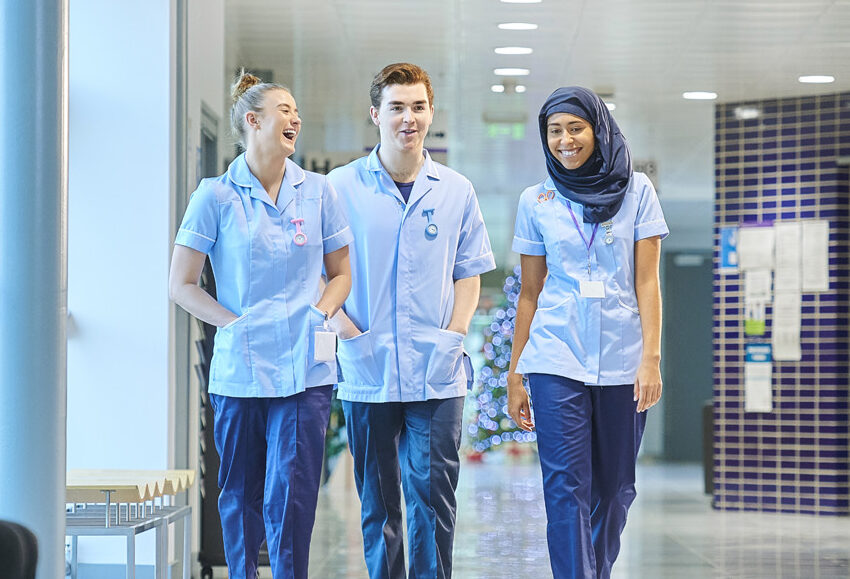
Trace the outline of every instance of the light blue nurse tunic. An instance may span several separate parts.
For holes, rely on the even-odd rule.
[[[612,220],[599,225],[589,252],[590,273],[588,278],[588,252],[585,240],[589,242],[593,234],[593,223],[583,223],[583,206],[559,194],[551,178],[526,189],[520,198],[512,247],[515,252],[526,255],[545,256],[548,272],[530,328],[528,341],[521,354],[516,371],[521,374],[537,373],[558,375],[592,385],[621,385],[634,383],[642,353],[642,334],[634,282],[634,242],[654,236],[666,237],[669,233],[655,189],[646,174],[634,172],[627,187],[623,204]],[[603,282],[605,298],[581,297],[580,281],[587,280]],[[581,235],[573,219],[573,214],[582,231]]]
[[[473,187],[462,175],[432,160],[426,150],[424,164],[416,179],[406,205],[390,175],[383,169],[377,154],[380,144],[367,156],[332,171],[327,177],[338,192],[355,236],[351,256],[352,290],[344,306],[345,313],[363,333],[353,338],[339,341],[338,355],[345,379],[338,391],[339,399],[357,402],[408,402],[464,396],[467,386],[467,377],[462,365],[463,335],[446,329],[450,321],[454,303],[454,281],[483,273],[496,268],[489,240]],[[428,233],[428,225],[437,225],[435,234]]]
[[[224,175],[203,180],[191,197],[175,242],[208,254],[215,274],[217,301],[240,317],[216,331],[209,383],[209,393],[234,397],[275,397],[290,396],[311,387],[337,383],[336,362],[315,362],[313,358],[314,329],[323,325],[324,315],[313,306],[319,299],[323,256],[347,245],[352,241],[352,233],[338,203],[336,192],[324,176],[303,170],[288,158],[276,204],[250,170],[243,153],[233,161]],[[307,234],[307,244],[299,246],[292,240],[298,228],[290,220],[303,218],[302,230]]]

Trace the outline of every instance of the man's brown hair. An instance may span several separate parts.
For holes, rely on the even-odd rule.
[[[404,85],[423,84],[426,89],[429,105],[433,106],[433,91],[429,75],[420,67],[416,65],[408,63],[394,63],[383,68],[373,79],[370,89],[370,97],[372,106],[376,108],[380,107],[383,88],[392,85]]]

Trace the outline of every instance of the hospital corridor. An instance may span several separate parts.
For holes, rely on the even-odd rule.
[[[0,0],[0,579],[850,579],[850,0],[146,0]]]

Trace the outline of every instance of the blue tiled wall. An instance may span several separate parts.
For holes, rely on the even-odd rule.
[[[833,515],[850,515],[850,469],[848,421],[848,314],[850,306],[850,198],[847,162],[850,158],[850,93],[719,105],[716,109],[715,179],[714,372],[714,505],[719,509],[771,511]],[[741,275],[719,273],[719,228],[749,222],[797,221],[811,219],[829,220],[829,292],[802,294],[801,362],[773,362],[773,413],[744,413],[743,377],[745,337],[743,326],[743,291]],[[734,110],[741,106],[761,109],[760,118],[737,121]],[[753,341],[770,341],[771,309],[767,311],[768,334]]]

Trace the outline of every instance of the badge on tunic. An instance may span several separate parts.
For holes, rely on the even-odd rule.
[[[604,227],[605,231],[604,244],[608,245],[612,244],[614,240],[613,233],[613,220],[608,221],[601,224]]]
[[[542,203],[550,200],[555,197],[555,192],[551,190],[549,190],[540,193],[537,198],[538,203]]]

